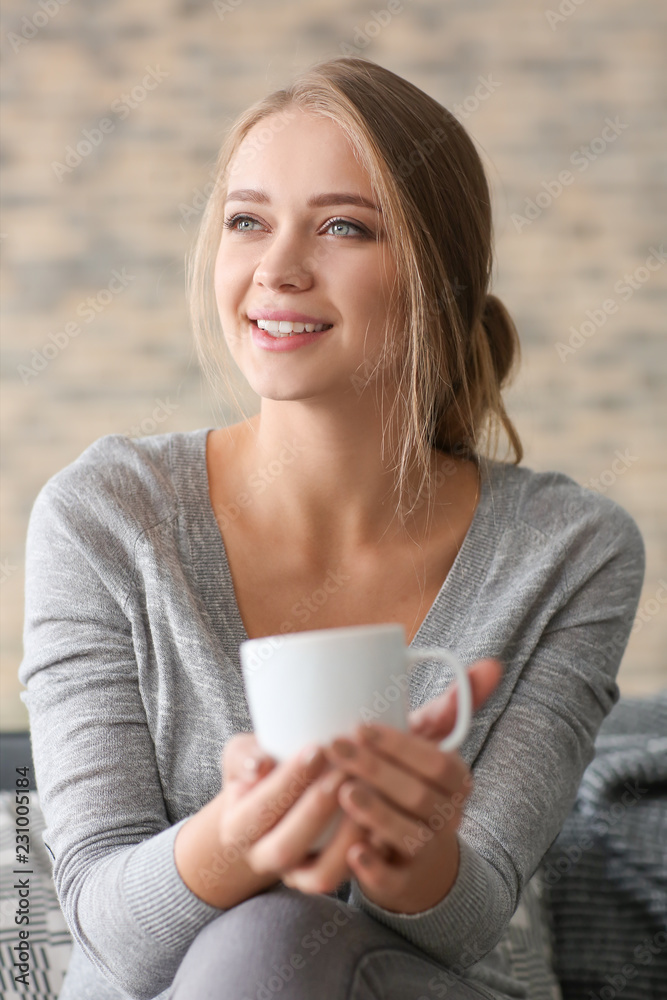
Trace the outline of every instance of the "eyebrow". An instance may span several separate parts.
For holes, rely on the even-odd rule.
[[[378,205],[363,196],[348,192],[335,192],[331,193],[324,193],[311,197],[306,203],[308,207],[326,207],[334,205],[352,205],[369,208],[381,214],[382,212]],[[249,201],[259,203],[270,203],[270,199],[267,193],[261,190],[249,189],[239,189],[228,193],[226,201]]]

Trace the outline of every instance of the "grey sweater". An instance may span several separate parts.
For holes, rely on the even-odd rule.
[[[172,852],[178,828],[221,790],[220,753],[230,735],[251,729],[237,649],[245,638],[223,542],[209,500],[204,429],[135,439],[113,434],[99,439],[45,484],[33,505],[27,534],[24,657],[18,672],[30,721],[36,777],[57,894],[81,959],[67,995],[83,997],[97,976],[99,997],[165,998],[179,964],[198,931],[223,912],[199,899],[180,878]],[[620,506],[561,475],[483,461],[481,497],[463,546],[411,646],[450,646],[466,663],[492,654],[507,666],[500,686],[476,714],[460,753],[473,770],[474,784],[459,831],[460,865],[455,885],[440,904],[416,916],[390,913],[366,900],[355,880],[344,884],[341,896],[406,937],[442,964],[478,969],[506,930],[523,891],[568,816],[601,723],[620,696],[615,679],[636,610],[644,572],[643,542],[634,521]],[[439,695],[452,679],[448,668],[429,660],[411,673],[410,702],[413,709]]]

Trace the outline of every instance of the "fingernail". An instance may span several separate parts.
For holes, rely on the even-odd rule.
[[[352,742],[344,739],[335,739],[332,744],[334,752],[344,757],[349,758],[356,756],[357,750]]]
[[[364,851],[358,852],[357,858],[360,864],[365,867],[369,867],[371,863],[371,859],[369,855]]]
[[[367,792],[355,786],[349,793],[351,800],[357,805],[361,807],[367,806],[370,802],[370,797]]]
[[[412,732],[418,735],[430,735],[433,729],[434,721],[424,714],[417,721],[413,721],[410,727]]]
[[[248,757],[243,761],[243,765],[248,774],[255,777],[269,761],[270,758],[261,753],[256,755]]]

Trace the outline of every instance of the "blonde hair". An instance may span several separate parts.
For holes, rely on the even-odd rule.
[[[520,440],[500,397],[520,353],[517,329],[502,302],[489,292],[493,260],[490,194],[481,159],[463,126],[446,108],[405,79],[365,58],[341,57],[314,64],[285,88],[263,97],[235,119],[222,144],[215,168],[215,182],[194,244],[186,260],[189,307],[196,348],[204,372],[217,394],[221,386],[235,399],[229,364],[222,364],[224,342],[215,299],[213,275],[222,227],[230,161],[250,129],[271,115],[275,126],[295,108],[327,117],[343,129],[366,172],[383,215],[389,250],[396,259],[398,276],[391,291],[388,332],[381,362],[357,381],[363,388],[390,367],[398,388],[390,416],[398,406],[399,440],[390,442],[398,495],[397,514],[403,522],[402,499],[408,491],[408,473],[416,465],[420,480],[410,511],[434,494],[433,449],[476,460],[496,456],[500,429],[504,430],[517,465],[524,455]]]

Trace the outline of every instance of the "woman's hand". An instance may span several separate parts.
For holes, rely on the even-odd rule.
[[[307,761],[309,747],[279,765],[261,750],[253,733],[242,733],[227,741],[223,755],[223,800],[219,833],[222,858],[240,851],[249,870],[268,884],[281,879],[289,884],[289,874],[295,867],[304,866],[309,872],[314,892],[332,892],[340,882],[352,877],[345,858],[350,847],[364,835],[364,831],[351,819],[343,814],[339,826],[324,850],[312,859],[310,847],[339,809],[337,794],[347,775],[329,764],[321,748],[309,748],[317,751],[316,756]]]
[[[436,743],[450,732],[455,722],[456,685],[411,715],[408,734],[384,725],[359,726],[354,739],[335,740],[325,751],[330,763],[346,772],[348,778],[341,786],[338,799],[348,818],[365,832],[348,850],[346,859],[367,898],[390,911],[414,914],[434,906],[447,895],[456,878],[459,858],[456,834],[466,799],[473,787],[470,770],[457,752],[441,753]],[[497,660],[484,660],[468,668],[475,711],[497,686],[502,674],[502,666]],[[312,870],[303,866],[290,873],[290,884],[306,892],[315,890]]]
[[[366,896],[381,907],[398,912],[415,913],[430,908],[446,896],[455,880],[458,869],[458,843],[456,834],[465,801],[473,786],[468,766],[456,752],[441,753],[435,743],[409,732],[405,733],[392,727],[375,724],[371,726],[359,726],[354,739],[337,739],[326,751],[331,762],[347,771],[349,778],[341,787],[339,802],[350,818],[367,831],[372,843],[356,843],[348,851],[347,860]]]

